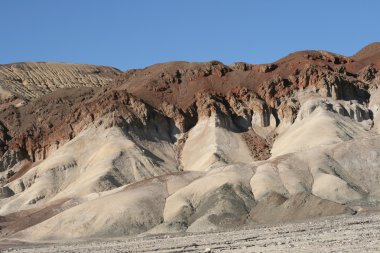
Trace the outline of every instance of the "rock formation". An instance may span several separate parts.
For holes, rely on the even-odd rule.
[[[216,61],[204,63],[172,62],[154,65],[147,68],[122,72],[112,68],[86,65],[55,63],[19,63],[0,66],[0,223],[2,236],[33,240],[75,238],[99,236],[103,237],[155,233],[212,231],[237,228],[262,222],[286,221],[347,213],[351,214],[376,207],[380,204],[380,145],[378,133],[380,98],[378,89],[380,60],[378,44],[372,44],[350,58],[325,51],[307,51],[297,52],[270,64],[251,64],[239,62],[228,66]]]

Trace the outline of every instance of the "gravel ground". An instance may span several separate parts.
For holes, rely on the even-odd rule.
[[[237,231],[202,234],[184,234],[121,238],[104,240],[106,239],[52,243],[34,243],[34,244],[4,241],[0,245],[1,252],[31,252],[35,253],[52,252],[58,253],[79,252],[182,252],[380,252],[380,213],[374,214],[362,214],[354,216],[348,216],[332,217],[304,222],[261,226],[251,229]]]

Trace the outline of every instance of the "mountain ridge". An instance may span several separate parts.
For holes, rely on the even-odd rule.
[[[269,64],[250,64],[241,62],[229,65],[216,61],[203,63],[179,62],[160,63],[141,69],[122,72],[112,68],[87,65],[83,66],[49,63],[16,65],[17,76],[10,75],[9,66],[0,65],[0,93],[5,94],[0,101],[0,214],[5,222],[1,223],[3,236],[31,240],[119,236],[145,233],[200,232],[240,228],[245,225],[272,220],[281,221],[357,212],[379,207],[380,199],[378,159],[380,155],[380,147],[377,143],[380,101],[378,65],[380,57],[371,45],[363,59],[359,56],[347,57],[324,51],[299,51]],[[308,206],[318,206],[318,202],[325,207],[325,212],[308,212]],[[33,217],[33,223],[21,223],[12,217]],[[284,204],[295,212],[280,216]]]

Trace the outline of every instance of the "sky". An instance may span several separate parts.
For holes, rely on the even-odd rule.
[[[298,0],[147,0],[0,0],[0,64],[28,61],[67,62],[83,63],[112,66],[124,70],[135,68],[141,68],[157,63],[178,60],[202,62],[213,60],[218,60],[228,64],[239,61],[251,63],[270,63],[295,51],[309,49],[325,50],[349,56],[371,42],[380,41],[380,32],[378,28],[380,23],[380,0],[320,0],[316,1]]]

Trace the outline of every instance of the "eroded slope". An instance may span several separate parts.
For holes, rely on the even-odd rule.
[[[122,72],[110,67],[80,64],[52,63],[41,62],[37,63],[29,62],[31,63],[19,63],[0,65],[0,98],[3,99],[13,96],[21,99],[28,100],[36,98],[48,93],[59,88],[97,87],[106,86],[114,78]]]
[[[131,70],[115,77],[108,85],[84,81],[88,87],[49,90],[25,104],[4,106],[0,113],[0,168],[2,179],[0,210],[2,218],[3,235],[38,240],[101,236],[105,237],[145,233],[194,232],[237,229],[248,224],[272,221],[287,221],[368,210],[378,207],[380,202],[380,167],[378,163],[380,151],[378,129],[380,101],[378,88],[379,82],[375,52],[369,61],[356,57],[350,58],[323,51],[302,51],[290,55],[272,64],[258,65],[239,63],[227,66],[219,62],[199,63],[175,62],[155,65],[141,70]],[[25,224],[16,223],[14,217],[25,217],[32,216],[32,221]]]

